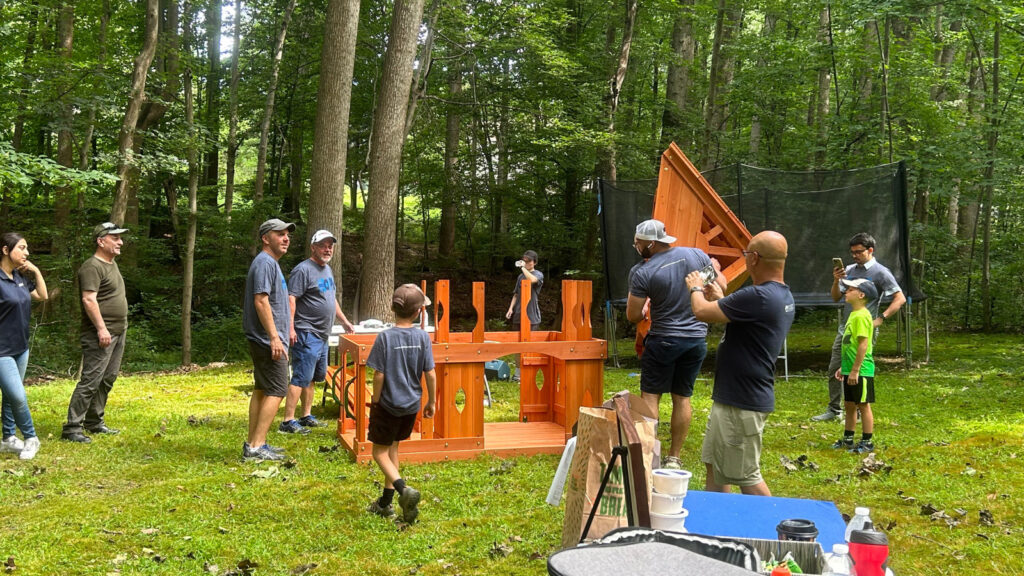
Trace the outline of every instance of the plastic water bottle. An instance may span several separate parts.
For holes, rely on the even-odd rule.
[[[851,576],[852,570],[852,565],[848,546],[844,544],[833,544],[832,553],[826,555],[827,562],[827,566],[822,576]]]
[[[855,514],[846,527],[844,539],[846,543],[849,543],[851,534],[855,530],[860,530],[864,528],[865,523],[871,522],[870,511],[868,507],[855,507]]]

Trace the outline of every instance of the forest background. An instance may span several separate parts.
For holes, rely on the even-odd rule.
[[[282,265],[286,273],[306,255],[309,234],[322,227],[344,234],[332,266],[350,318],[387,317],[391,289],[398,282],[450,277],[457,286],[488,279],[488,318],[502,318],[516,271],[511,263],[527,248],[539,251],[552,293],[561,277],[602,278],[594,181],[655,178],[660,153],[674,140],[702,170],[739,162],[791,171],[849,169],[905,160],[908,167],[908,206],[914,279],[929,296],[931,322],[947,329],[1019,331],[1024,323],[1024,260],[1018,256],[1022,240],[1024,7],[1017,1],[619,0],[396,0],[392,2],[265,0],[0,0],[0,230],[23,232],[53,296],[33,314],[32,372],[70,375],[78,368],[76,267],[92,252],[91,226],[109,219],[132,229],[119,262],[131,295],[129,370],[244,358],[240,305],[247,266],[256,249],[255,227],[276,215],[300,225]],[[548,296],[547,325],[557,313],[558,296]]]

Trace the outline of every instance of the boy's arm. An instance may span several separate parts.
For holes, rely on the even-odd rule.
[[[857,354],[850,372],[848,381],[854,384],[859,383],[859,371],[864,360],[865,359],[868,345],[868,337],[863,336],[859,336],[858,339]]]
[[[384,385],[384,373],[380,371],[375,371],[373,379],[373,391],[371,401],[372,404],[378,404],[381,397]]]
[[[436,373],[434,369],[425,372],[426,385],[428,397],[428,401],[423,410],[423,418],[432,418],[435,413],[436,380]]]

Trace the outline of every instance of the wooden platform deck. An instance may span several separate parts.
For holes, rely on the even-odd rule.
[[[400,458],[402,462],[431,462],[474,458],[484,453],[504,457],[540,454],[562,454],[566,441],[564,427],[552,422],[497,422],[484,424],[484,436],[480,438],[434,439],[423,439],[415,432],[410,439],[401,443]],[[356,446],[354,430],[341,435],[341,441],[346,448],[355,455],[358,463],[372,462],[371,443],[363,442]]]

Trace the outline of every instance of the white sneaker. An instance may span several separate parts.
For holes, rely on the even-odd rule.
[[[18,457],[22,460],[30,460],[34,458],[40,447],[40,442],[38,437],[30,437],[24,441],[24,446]]]
[[[0,452],[19,453],[24,449],[24,442],[16,436],[12,436],[5,437],[0,444]]]

